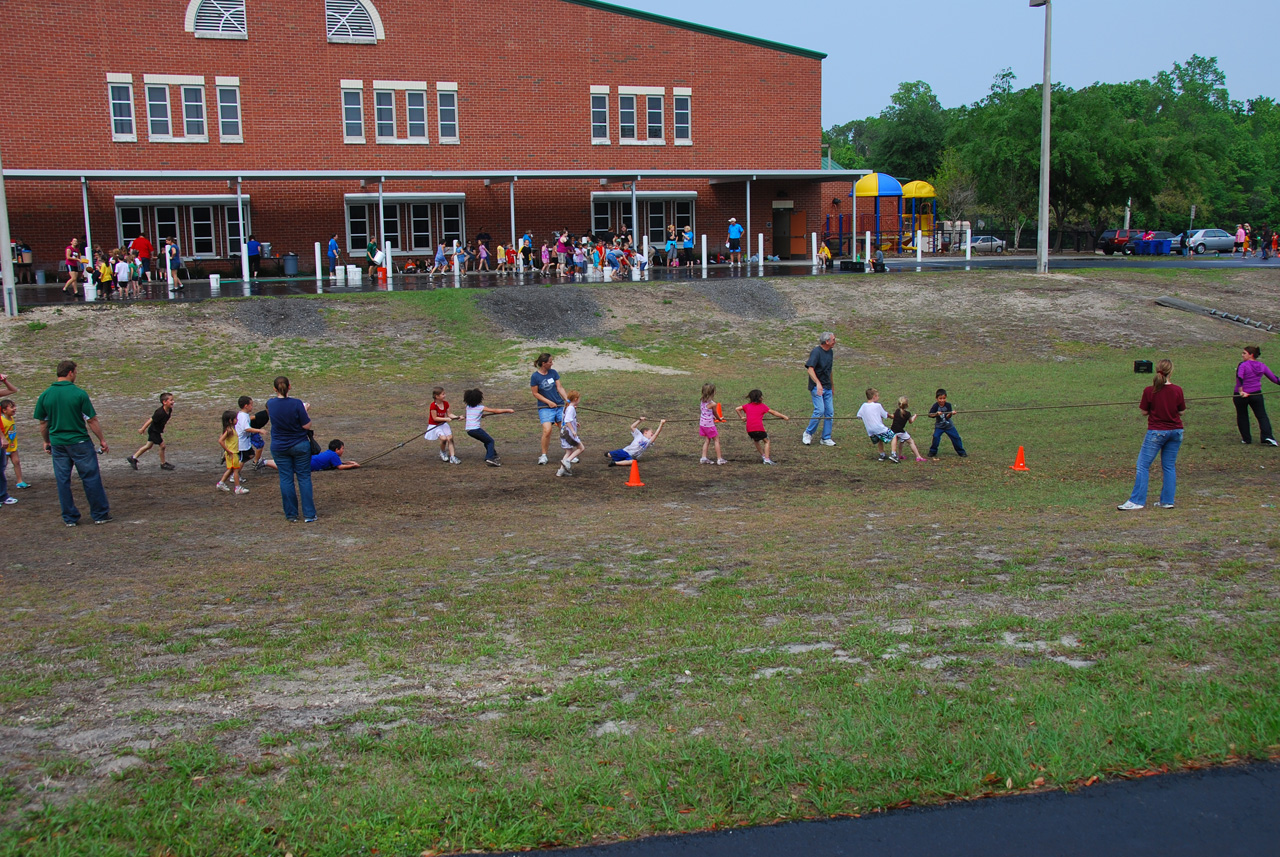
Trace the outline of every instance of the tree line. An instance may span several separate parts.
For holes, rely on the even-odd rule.
[[[1195,228],[1219,227],[1233,231],[1238,222],[1280,228],[1280,205],[1274,192],[1280,185],[1280,105],[1268,97],[1232,101],[1216,59],[1195,55],[1148,80],[1096,84],[1076,90],[1054,84],[1052,89],[1050,185],[1051,225],[1057,228],[1059,248],[1064,229],[1103,230],[1122,226],[1125,204],[1132,200],[1132,226],[1177,232],[1188,228],[1191,206],[1196,205]],[[1008,68],[996,76],[987,97],[971,105],[944,110],[927,82],[903,82],[880,115],[833,126],[822,134],[832,159],[844,167],[875,169],[903,180],[926,179],[935,186],[940,217],[959,221],[985,217],[1017,233],[1034,222],[1038,206],[1040,155],[1041,85],[1015,89],[1015,77]]]

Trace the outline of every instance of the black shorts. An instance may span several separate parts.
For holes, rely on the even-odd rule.
[[[736,253],[741,252],[740,239],[734,239],[732,238],[728,240],[729,248],[730,253]]]
[[[239,451],[240,462],[243,462],[248,460],[254,458],[255,451],[252,447],[248,449]]]
[[[762,441],[767,439],[768,437],[767,431],[747,431],[749,438],[754,441]]]
[[[158,446],[163,443],[163,438],[161,433],[153,431],[149,429],[147,435],[148,442]]]

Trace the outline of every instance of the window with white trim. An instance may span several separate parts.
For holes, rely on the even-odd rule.
[[[444,84],[437,84],[438,112],[438,139],[440,143],[459,143],[457,92],[456,84],[452,84],[450,89],[442,88]]]
[[[463,205],[459,203],[442,203],[441,207],[442,223],[442,240],[446,247],[452,247],[454,240],[463,243],[464,228],[463,213]]]
[[[412,250],[429,252],[435,250],[432,241],[431,214],[431,205],[427,203],[409,204],[411,246]]]
[[[383,221],[382,244],[390,243],[392,250],[397,251],[401,249],[400,234],[400,207],[396,204],[383,204]]]
[[[149,134],[150,139],[173,137],[170,117],[169,88],[164,85],[146,85],[146,91]]]
[[[659,246],[664,246],[666,239],[665,229],[666,225],[666,206],[665,201],[660,200],[648,201],[648,230],[650,243]]]
[[[609,143],[610,139],[608,123],[608,107],[609,97],[607,93],[591,93],[591,135],[593,144]]]
[[[193,10],[189,10],[190,31],[199,38],[247,39],[245,0],[196,0]]]
[[[119,246],[129,247],[133,240],[144,233],[143,216],[143,209],[139,207],[120,207],[118,211],[119,239],[120,238]]]
[[[427,125],[426,91],[405,91],[406,107],[407,135],[409,140],[424,143],[428,142]]]
[[[190,208],[191,224],[191,240],[190,255],[194,257],[210,257],[215,255],[215,248],[213,214],[214,208],[208,205],[195,205]]]
[[[647,95],[646,99],[647,105],[647,140],[662,140],[664,136],[664,98],[660,95]]]
[[[674,138],[677,145],[691,143],[691,95],[674,95],[673,100],[674,130]]]
[[[619,95],[619,134],[620,140],[637,140],[636,117],[636,95]]]
[[[112,141],[129,142],[136,142],[137,138],[134,114],[133,88],[131,83],[110,83],[109,88],[109,95],[112,123]]]
[[[366,249],[369,239],[369,206],[362,204],[347,205],[348,217],[348,252],[363,255]]]
[[[385,37],[380,18],[374,6],[365,0],[326,0],[325,6],[327,39],[333,43],[359,43],[372,44]]]
[[[237,254],[241,252],[240,246],[241,236],[239,225],[239,212],[238,207],[234,206],[225,206],[226,246],[228,255]],[[247,224],[243,235],[247,239],[249,233]],[[252,218],[246,217],[247,222]],[[246,202],[246,215],[248,206]]]
[[[695,227],[693,218],[694,210],[694,204],[692,200],[677,200],[674,204],[674,219],[677,232],[682,231],[685,226]]]
[[[179,209],[175,206],[157,206],[154,210],[156,233],[161,242],[170,237],[176,238],[181,249],[181,237],[179,233]]]
[[[387,90],[375,90],[375,138],[377,142],[393,142],[396,137],[396,128],[394,102],[394,92]]]
[[[343,123],[344,143],[365,143],[363,119],[363,90],[358,88],[343,88],[342,93]]]
[[[239,86],[218,86],[216,90],[218,106],[219,137],[221,142],[243,142]]]
[[[605,201],[595,201],[593,204],[593,234],[600,236],[609,233],[611,229],[611,220],[610,215],[611,207],[609,202]]]
[[[185,138],[190,140],[204,142],[208,140],[205,109],[204,86],[182,86],[181,91],[183,106],[183,121]]]

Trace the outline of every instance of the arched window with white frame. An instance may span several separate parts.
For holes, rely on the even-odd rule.
[[[385,39],[385,31],[380,17],[374,5],[367,0],[325,0],[327,40],[332,43],[360,43],[371,44]]]
[[[185,30],[200,38],[247,39],[246,0],[190,0],[186,13]]]

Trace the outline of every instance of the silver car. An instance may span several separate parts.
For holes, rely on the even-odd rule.
[[[1005,241],[993,236],[973,236],[971,244],[973,253],[1003,253],[1005,248]],[[963,251],[967,249],[967,245],[962,245],[960,249]]]
[[[1232,234],[1220,229],[1201,229],[1192,233],[1188,243],[1190,248],[1197,254],[1203,254],[1207,252],[1234,252],[1235,240]]]

